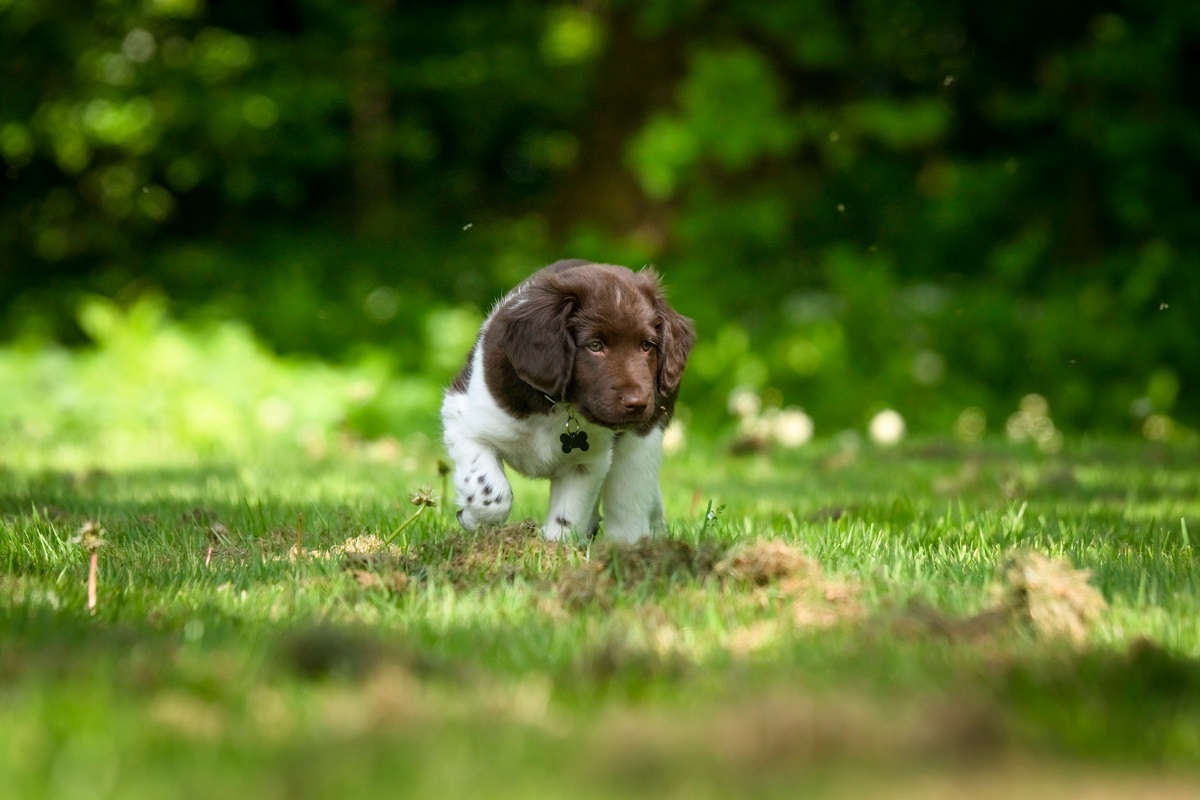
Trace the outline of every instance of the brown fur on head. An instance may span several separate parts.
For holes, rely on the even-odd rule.
[[[537,394],[574,403],[584,418],[606,427],[647,429],[671,416],[684,367],[695,338],[693,323],[670,308],[652,269],[635,273],[623,267],[570,261],[556,263],[536,274],[498,308],[492,322],[493,347],[504,363],[484,352],[488,381],[496,396],[513,398],[509,413],[531,413],[546,400],[528,397]],[[523,398],[513,379],[526,387]]]

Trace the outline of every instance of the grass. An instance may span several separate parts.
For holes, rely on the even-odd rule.
[[[663,478],[672,525],[669,539],[631,549],[546,544],[520,519],[541,514],[545,485],[517,481],[516,525],[477,535],[459,533],[445,508],[416,509],[407,499],[424,485],[440,487],[435,449],[418,441],[398,447],[342,445],[316,457],[290,450],[229,457],[126,451],[116,467],[101,449],[12,446],[0,453],[0,796],[28,798],[451,796],[914,796],[1193,796],[1200,788],[1200,588],[1194,539],[1200,534],[1200,460],[1194,451],[1127,443],[1073,443],[1054,458],[1008,445],[957,446],[931,442],[849,453],[822,445],[787,453],[736,457],[703,446],[668,461]],[[102,526],[94,614],[88,608],[89,551],[74,539],[89,520]],[[1067,627],[1038,616],[1038,596],[1066,604]],[[1011,553],[1033,551],[1051,559],[1004,569]]]

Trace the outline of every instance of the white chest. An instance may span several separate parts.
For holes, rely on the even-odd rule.
[[[536,415],[523,420],[511,420],[508,430],[494,432],[489,442],[513,468],[530,477],[549,477],[570,466],[588,464],[609,459],[614,432],[609,429],[578,422],[569,422],[568,415],[564,409],[556,409],[547,415]],[[587,450],[572,446],[569,452],[564,452],[563,434],[578,429],[586,434]]]
[[[465,393],[446,395],[443,407],[443,416],[446,424],[495,450],[511,467],[530,477],[541,478],[550,477],[569,467],[607,462],[611,457],[614,432],[610,429],[589,424],[576,414],[570,423],[568,408],[563,406],[552,407],[547,400],[547,413],[518,419],[503,410],[489,392],[484,381],[480,354],[477,347],[476,360]],[[572,448],[570,452],[564,452],[562,434],[579,429],[587,434],[588,449]]]

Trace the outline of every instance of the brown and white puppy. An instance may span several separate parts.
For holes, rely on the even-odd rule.
[[[555,541],[573,533],[596,535],[603,502],[606,535],[616,541],[633,541],[664,528],[663,509],[658,481],[663,431],[672,415],[686,361],[695,340],[694,324],[668,306],[655,272],[567,259],[538,271],[498,302],[484,323],[466,365],[445,394],[442,410],[445,443],[453,463],[459,522],[468,530],[505,522],[512,508],[512,491],[504,472],[505,463],[527,476],[551,479],[549,512],[542,532]]]

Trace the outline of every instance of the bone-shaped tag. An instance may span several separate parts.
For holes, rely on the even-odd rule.
[[[559,436],[562,443],[562,452],[569,453],[574,449],[578,449],[586,452],[589,448],[586,431],[580,430],[571,433],[564,433]]]

